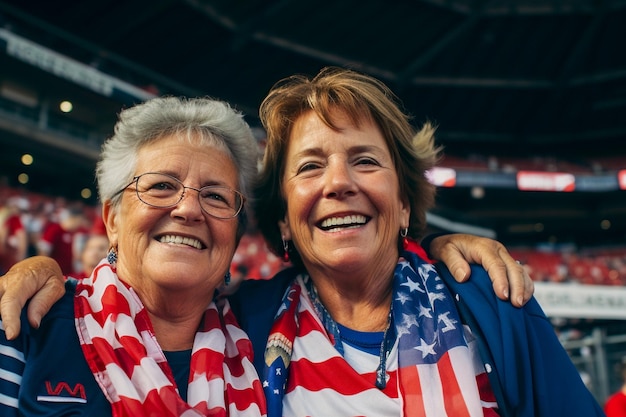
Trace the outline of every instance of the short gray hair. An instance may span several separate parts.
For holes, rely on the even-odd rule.
[[[249,126],[243,119],[243,115],[225,102],[208,98],[161,97],[152,99],[122,111],[114,128],[114,134],[104,143],[96,169],[96,173],[100,202],[110,201],[114,208],[118,208],[121,198],[117,193],[133,179],[139,149],[144,145],[168,135],[180,135],[189,139],[198,138],[207,144],[221,146],[228,151],[239,172],[239,190],[246,196],[257,174],[257,165],[260,151]]]

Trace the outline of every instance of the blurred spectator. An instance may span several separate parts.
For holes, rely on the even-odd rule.
[[[89,277],[94,269],[102,259],[106,257],[109,249],[109,241],[106,234],[96,233],[91,233],[87,238],[82,248],[80,258],[80,263],[81,269],[73,274],[72,275],[77,278]]]
[[[605,404],[604,410],[607,417],[626,417],[626,358],[623,358],[620,368],[620,376],[622,383],[622,385],[619,390],[612,394],[607,400]]]
[[[46,208],[51,206],[44,201],[38,201],[31,209],[30,221],[25,226],[28,238],[28,250],[27,256],[32,256],[38,254],[38,250],[37,247],[43,233],[44,228],[49,223],[50,213]]]
[[[285,266],[284,262],[269,251],[266,246],[265,241],[261,234],[255,230],[248,230],[241,240],[232,261],[231,272],[232,277],[241,276],[243,270],[248,279],[269,279]]]
[[[38,254],[52,257],[58,262],[64,274],[69,275],[77,269],[74,265],[80,257],[80,236],[88,233],[88,223],[81,206],[76,205],[63,208],[59,211],[59,222],[49,222],[45,227],[37,246]]]
[[[28,200],[22,197],[15,196],[8,199],[5,206],[0,209],[0,273],[3,274],[16,262],[25,258],[27,254],[27,245],[28,247],[27,233],[21,218],[22,213],[28,211],[29,205]]]

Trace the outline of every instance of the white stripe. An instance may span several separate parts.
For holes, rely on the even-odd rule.
[[[195,349],[194,350],[194,354],[197,349],[202,349],[206,348],[216,352],[222,353],[224,350],[225,342],[225,338],[224,334],[220,328],[214,328],[206,332],[200,332],[196,333],[193,345]]]
[[[139,337],[141,338],[140,342],[146,350],[146,355],[158,363],[166,362],[167,360],[164,353],[161,348],[154,334],[146,330],[141,332]],[[137,330],[135,324],[130,324],[133,328],[133,329]],[[122,343],[115,339],[115,344]]]
[[[86,403],[86,399],[71,397],[48,396],[37,396],[37,401],[45,402],[66,403]]]
[[[18,408],[18,402],[17,398],[7,396],[3,394],[0,394],[0,404],[15,408]]]
[[[225,394],[224,396],[225,387],[222,378],[216,378],[207,382],[206,375],[204,374],[196,374],[193,381],[188,385],[188,399],[187,401],[191,406],[195,406],[200,403],[204,403],[208,401],[208,408],[218,407],[225,408],[224,400]]]
[[[13,358],[20,361],[20,362],[25,363],[25,358],[23,352],[20,351],[12,347],[3,345],[0,345],[0,355],[1,355]]]
[[[116,387],[119,394],[133,398],[138,398],[143,404],[147,395],[154,389],[158,390],[166,386],[171,385],[170,381],[160,368],[156,362],[150,358],[145,357],[141,360],[139,365],[134,367],[130,381],[126,380],[129,383],[120,386],[125,388],[124,390],[117,388],[118,377],[121,382],[126,377],[120,367],[111,368],[116,369],[123,375],[111,376],[111,381],[116,381]],[[137,391],[139,389],[142,391]]]
[[[320,363],[326,361],[332,357],[342,357],[332,346],[324,334],[318,331],[313,331],[302,337],[296,337],[293,348],[292,362],[304,359],[311,361],[314,363]],[[329,349],[324,348],[329,345],[333,353],[329,354]]]
[[[483,406],[481,403],[476,380],[476,375],[482,373],[480,368],[475,370],[469,350],[465,347],[455,347],[448,351],[450,360],[459,384],[461,392],[466,403],[471,416],[481,417],[484,415]]]
[[[245,390],[251,388],[251,383],[249,377],[251,375],[256,375],[256,371],[252,363],[246,359],[244,359],[241,364],[244,370],[244,372],[239,376],[228,375],[228,379],[226,382],[232,385],[235,389],[240,390]],[[223,366],[226,368],[226,365]],[[225,371],[225,373],[229,371]]]
[[[481,405],[485,408],[492,408],[497,409],[498,407],[498,406],[497,402],[493,402],[481,401]]]
[[[235,343],[242,339],[248,339],[248,337],[246,333],[240,328],[236,326],[231,324],[227,324],[226,326],[226,330]]]
[[[17,374],[3,369],[0,369],[0,379],[11,382],[15,384],[20,385],[22,381],[22,375]]]
[[[367,352],[362,351],[344,343],[343,345],[344,349],[344,358],[350,365],[354,369],[360,374],[375,372],[379,366],[380,360],[380,356],[371,354]],[[386,367],[387,372],[392,372],[397,370],[398,360],[398,343],[397,340],[387,358]]]
[[[422,394],[424,401],[425,415],[428,417],[439,417],[447,415],[445,410],[441,378],[436,364],[420,364],[417,368]]]
[[[139,340],[141,337],[132,317],[125,314],[118,314],[116,315],[109,315],[106,319],[102,326],[94,320],[92,323],[90,320],[89,324],[94,326],[94,330],[90,328],[90,334],[100,335],[108,340],[115,339],[116,341],[124,337],[132,337]],[[87,315],[86,317],[93,319],[93,315]],[[122,345],[112,345],[116,348]]]
[[[181,417],[197,417],[200,415],[198,411],[194,409],[187,409],[189,410],[185,410],[180,416]]]
[[[261,416],[261,410],[256,402],[252,402],[249,407],[244,410],[237,410],[235,403],[229,404],[229,416],[248,417],[257,417]],[[264,414],[262,416],[266,416]]]
[[[299,386],[287,395],[283,402],[283,415],[320,417],[335,416],[359,416],[378,417],[401,416],[401,404],[400,399],[392,399],[376,388],[369,389],[354,395],[344,396],[331,389],[325,389],[315,392],[308,391]]]
[[[134,366],[131,380],[118,365],[111,363],[106,366],[106,372],[108,376],[104,381],[115,381],[115,386],[109,384],[106,388],[113,402],[119,401],[119,396],[125,396],[143,403],[147,394],[153,389],[158,389],[170,384],[169,381],[154,361],[148,358],[144,358],[141,362],[141,366]],[[141,392],[137,391],[137,387],[141,387]]]

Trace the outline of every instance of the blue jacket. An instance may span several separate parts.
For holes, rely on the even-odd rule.
[[[522,308],[513,307],[510,302],[499,300],[493,291],[491,279],[481,266],[472,266],[472,277],[467,283],[458,284],[444,265],[440,263],[437,267],[442,278],[456,298],[461,317],[480,341],[481,355],[485,364],[502,416],[513,417],[585,417],[604,416],[602,409],[582,381],[578,372],[560,343],[552,326],[534,297]],[[231,304],[240,321],[240,325],[249,335],[253,344],[256,370],[262,375],[264,347],[273,321],[273,317],[279,306],[284,292],[298,270],[291,268],[281,272],[269,281],[245,281],[231,300]]]
[[[495,297],[490,279],[482,267],[472,267],[472,276],[468,283],[458,284],[445,267],[438,264],[440,275],[455,296],[461,316],[481,342],[481,355],[489,373],[490,381],[499,405],[501,415],[509,417],[583,417],[604,416],[603,412],[583,383],[576,369],[558,340],[552,326],[534,298],[520,310]],[[43,320],[39,330],[30,329],[23,316],[22,334],[17,340],[10,342],[3,338],[4,332],[0,331],[0,366],[6,375],[22,376],[30,383],[23,386],[0,372],[0,416],[17,415],[17,398],[20,398],[20,412],[29,415],[62,410],[95,415],[110,415],[110,407],[96,383],[83,357],[73,323],[72,288]],[[243,328],[249,335],[253,343],[256,369],[262,375],[264,350],[273,320],[285,290],[297,272],[296,268],[291,268],[266,281],[245,281],[237,293],[231,297],[231,305]],[[29,351],[29,346],[40,346],[41,350]],[[183,381],[186,374],[184,370],[178,373]]]
[[[598,403],[583,383],[579,373],[558,339],[553,327],[536,300],[532,298],[523,308],[516,308],[509,302],[498,299],[493,290],[492,283],[484,269],[479,266],[473,266],[470,281],[461,284],[455,281],[451,274],[444,265],[437,265],[440,274],[456,298],[461,317],[481,341],[481,355],[487,368],[491,367],[489,378],[503,416],[546,416],[588,417],[605,415]]]

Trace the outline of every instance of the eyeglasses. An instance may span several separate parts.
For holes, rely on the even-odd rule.
[[[242,193],[225,186],[212,185],[199,188],[185,186],[180,180],[170,175],[159,173],[145,173],[133,178],[131,182],[114,195],[120,194],[134,183],[136,183],[135,191],[140,201],[150,206],[158,208],[168,208],[176,205],[183,199],[187,189],[198,191],[198,199],[203,212],[220,219],[227,219],[236,217],[242,209],[245,199]]]

